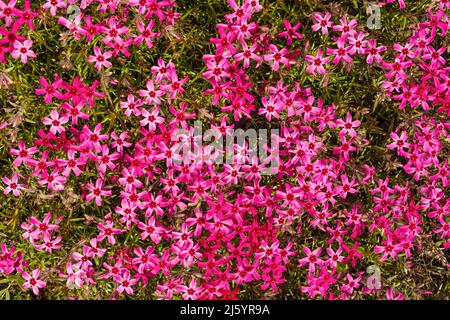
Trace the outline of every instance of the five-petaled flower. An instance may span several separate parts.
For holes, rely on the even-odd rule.
[[[39,269],[34,269],[31,274],[31,276],[28,272],[24,271],[22,274],[22,278],[26,280],[26,281],[23,285],[24,290],[25,289],[29,289],[31,287],[33,292],[35,295],[39,295],[39,290],[46,287],[46,282],[39,279],[40,271]]]

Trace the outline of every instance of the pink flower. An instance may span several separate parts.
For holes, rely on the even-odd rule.
[[[281,101],[280,101],[273,96],[270,96],[268,101],[264,96],[261,101],[264,107],[265,108],[261,108],[258,110],[258,114],[262,115],[266,115],[265,116],[268,121],[271,121],[273,117],[277,119],[281,118],[280,117],[279,113],[282,109],[282,105]]]
[[[11,56],[15,59],[20,58],[22,62],[22,63],[26,64],[28,61],[28,57],[32,58],[36,58],[36,55],[33,50],[30,49],[34,41],[30,40],[26,40],[22,42],[21,42],[17,40],[14,43],[14,49],[11,54]]]
[[[391,287],[386,290],[386,299],[389,300],[404,300],[404,296],[401,294],[400,293],[396,296],[394,296],[394,289]]]
[[[31,155],[36,153],[38,151],[37,147],[32,147],[28,148],[27,149],[25,144],[22,140],[18,142],[19,149],[15,149],[11,148],[10,150],[10,154],[13,155],[17,156],[13,163],[14,166],[20,166],[22,163],[27,164],[32,159]]]
[[[102,127],[102,123],[97,123],[99,124],[96,124],[93,131],[90,130],[88,126],[85,125],[82,130],[82,132],[85,136],[84,141],[81,145],[80,147],[81,149],[86,147],[90,149],[94,149],[98,153],[102,151],[102,147],[101,142],[109,139],[109,136],[106,134],[101,134]]]
[[[148,237],[156,244],[160,243],[162,236],[165,232],[165,229],[161,227],[156,226],[156,221],[154,216],[152,216],[147,219],[147,223],[139,222],[137,226],[142,231],[140,235],[141,239],[144,240]]]
[[[99,70],[103,67],[108,68],[112,66],[112,65],[107,59],[111,57],[112,56],[112,52],[111,51],[107,51],[103,53],[101,51],[99,47],[94,47],[94,52],[95,56],[90,55],[87,60],[92,63],[93,62],[95,62],[95,68]]]
[[[101,241],[105,238],[109,239],[108,240],[108,243],[113,245],[117,242],[116,241],[114,237],[117,234],[119,234],[125,231],[120,229],[116,228],[113,227],[113,222],[108,220],[103,224],[104,223],[98,223],[97,228],[102,232],[96,237],[97,241]]]
[[[197,299],[199,293],[199,289],[197,285],[197,280],[194,278],[192,278],[189,284],[189,286],[184,286],[184,285],[180,288],[182,293],[182,298],[185,300],[196,300],[196,297]]]
[[[11,192],[11,190],[14,196],[18,196],[21,194],[19,190],[25,190],[25,185],[23,184],[19,184],[18,181],[18,173],[16,172],[15,171],[11,179],[7,178],[8,177],[3,177],[2,180],[7,186],[4,188],[3,192],[5,195]]]
[[[160,37],[160,33],[155,32],[151,31],[154,26],[154,20],[150,20],[149,24],[146,26],[139,21],[136,24],[137,29],[142,33],[134,39],[134,42],[139,45],[140,44],[144,41],[145,41],[148,48],[152,48],[153,44],[152,39],[155,38]]]
[[[383,255],[380,259],[380,261],[384,261],[390,257],[394,259],[395,259],[397,255],[402,249],[400,245],[396,244],[394,244],[392,240],[392,236],[389,234],[387,235],[387,239],[385,242],[385,246],[378,246],[380,245],[375,246],[374,251],[376,253],[383,253]]]
[[[128,27],[124,26],[120,27],[121,22],[116,22],[117,18],[113,15],[108,21],[109,28],[105,27],[103,28],[103,32],[106,36],[102,38],[104,43],[110,43],[111,41],[118,42],[116,41],[121,41],[120,35],[124,34],[128,31]],[[117,3],[119,1],[117,0],[108,0],[109,4],[113,4],[113,1]]]
[[[336,31],[341,32],[341,38],[345,38],[348,35],[353,36],[357,32],[353,29],[358,25],[358,22],[354,19],[352,19],[349,23],[345,17],[344,17],[339,20],[341,24],[336,24],[332,27],[333,31]]]
[[[127,132],[123,132],[119,134],[121,135],[117,135],[117,133],[113,132],[112,134],[111,132],[111,137],[114,141],[111,144],[112,147],[117,149],[118,152],[121,153],[123,152],[123,148],[127,148],[131,146],[133,144],[125,140],[128,136]]]
[[[131,172],[126,168],[124,168],[121,173],[122,177],[120,179],[119,177],[119,182],[121,185],[125,185],[125,190],[127,191],[131,191],[136,189],[134,188],[141,188],[143,187],[143,183],[135,177],[137,176],[132,168]]]
[[[350,45],[349,53],[352,55],[358,54],[360,55],[365,54],[365,49],[367,45],[368,41],[367,41],[363,39],[367,36],[362,32],[349,36],[348,40]]]
[[[128,118],[132,113],[136,116],[138,116],[142,113],[139,109],[140,105],[141,107],[143,103],[140,98],[136,100],[136,99],[133,94],[129,94],[127,98],[127,101],[121,101],[120,103],[120,107],[125,109],[125,114]]]
[[[101,206],[102,204],[102,197],[105,196],[111,196],[112,192],[109,190],[104,190],[102,186],[104,181],[100,178],[96,180],[95,186],[94,187],[91,183],[86,184],[86,188],[91,191],[86,197],[86,201],[90,202],[94,198],[97,205],[97,206]]]
[[[43,88],[37,89],[35,91],[37,95],[45,95],[44,102],[48,104],[52,103],[53,96],[54,97],[58,99],[60,99],[64,96],[57,90],[61,85],[63,81],[61,79],[57,77],[54,83],[50,84],[47,81],[44,77],[39,77],[39,81]]]
[[[243,64],[244,68],[248,68],[250,65],[250,60],[255,60],[256,62],[260,62],[262,58],[254,53],[257,49],[257,45],[253,44],[250,48],[247,46],[246,42],[242,42],[242,52],[235,54],[234,57],[235,61],[239,61],[244,60]]]
[[[73,150],[69,150],[67,154],[67,159],[58,159],[58,163],[60,167],[65,167],[62,173],[62,175],[66,176],[66,177],[70,175],[71,171],[72,172],[76,175],[74,176],[79,176],[82,172],[82,170],[77,166],[83,166],[87,163],[86,162],[82,157],[75,158],[75,151]]]
[[[156,77],[155,81],[159,83],[163,78],[170,79],[169,75],[171,70],[175,69],[174,63],[170,62],[166,65],[163,59],[158,59],[157,63],[158,65],[157,66],[153,66],[151,67],[151,71],[152,73],[156,73]]]
[[[81,102],[74,106],[73,106],[67,103],[64,103],[60,106],[68,112],[67,115],[71,117],[71,123],[74,124],[78,124],[78,120],[79,118],[85,120],[89,119],[89,115],[81,111],[84,106],[84,102]]]
[[[431,66],[438,66],[445,65],[446,63],[446,59],[441,55],[443,54],[447,51],[447,47],[443,47],[436,51],[433,47],[429,46],[428,49],[429,53],[422,55],[421,59],[426,60],[431,60]]]
[[[146,84],[147,90],[139,90],[139,95],[144,98],[145,98],[145,103],[149,105],[155,104],[160,106],[161,102],[162,101],[158,98],[164,95],[164,91],[155,89],[154,83],[153,80],[148,80]]]
[[[22,227],[28,231],[21,235],[25,238],[29,237],[31,242],[38,239],[43,238],[51,238],[51,233],[59,228],[59,226],[55,224],[50,224],[51,214],[52,213],[48,212],[42,221],[38,220],[34,215],[29,218],[30,223],[26,229],[24,224]]]
[[[69,289],[79,288],[83,286],[84,282],[84,278],[86,277],[86,273],[82,270],[77,267],[76,267],[69,262],[67,262],[65,268],[66,266],[66,272],[65,274],[61,272],[60,272],[59,276],[63,278],[67,278],[66,284]]]
[[[317,23],[312,26],[312,30],[315,31],[321,30],[321,31],[323,35],[328,34],[328,28],[332,28],[333,26],[333,22],[329,21],[331,17],[331,13],[326,12],[324,16],[321,16],[323,15],[317,13],[313,15],[313,18],[317,21],[315,22]]]
[[[285,48],[283,48],[279,50],[278,49],[275,45],[270,45],[268,49],[272,51],[272,53],[264,55],[264,60],[270,62],[268,63],[272,65],[272,70],[277,71],[279,68],[280,64],[286,65],[290,62],[289,61],[286,57],[289,53],[289,51]]]
[[[58,236],[54,239],[52,239],[52,236],[48,234],[45,234],[43,238],[43,242],[44,243],[35,245],[35,248],[41,250],[43,250],[48,253],[52,253],[54,251],[52,250],[57,250],[61,248],[61,245],[57,244],[61,242],[62,238],[61,236]]]
[[[329,61],[329,57],[323,57],[323,53],[321,49],[320,48],[317,52],[316,56],[308,55],[305,58],[305,60],[311,63],[306,70],[315,76],[317,72],[322,75],[326,74],[326,69],[325,71],[324,65]]]
[[[327,48],[326,53],[329,55],[335,55],[335,57],[332,61],[333,64],[337,64],[342,60],[343,60],[348,63],[350,63],[354,60],[349,55],[350,50],[350,46],[345,46],[345,39],[343,38],[339,38],[337,42],[337,44],[338,48],[336,49],[331,48]]]
[[[182,80],[179,80],[176,72],[174,68],[169,70],[168,79],[169,79],[171,83],[163,85],[161,85],[161,90],[165,91],[170,93],[169,96],[171,99],[175,99],[179,93],[181,94],[185,92],[185,91],[182,87],[182,85],[188,81],[189,77],[185,76]]]
[[[345,199],[347,197],[347,193],[353,194],[358,192],[358,190],[352,187],[357,186],[355,179],[351,179],[353,180],[349,182],[348,177],[345,173],[344,175],[341,175],[341,178],[342,186],[338,186],[336,189],[337,192],[339,192],[341,197]]]
[[[142,109],[141,115],[143,118],[140,122],[141,127],[142,126],[147,126],[147,124],[150,131],[155,131],[157,126],[155,125],[164,123],[164,118],[160,116],[159,115],[159,110],[157,107],[153,108],[151,112],[149,112],[145,109]]]
[[[284,31],[278,34],[278,36],[283,37],[287,37],[287,39],[286,43],[289,47],[292,43],[294,38],[301,39],[303,38],[303,35],[297,31],[300,27],[301,25],[299,21],[295,26],[291,26],[291,24],[288,20],[284,20],[283,23],[285,27],[286,31]]]
[[[360,286],[359,282],[363,279],[362,278],[360,274],[357,278],[354,278],[349,274],[346,275],[348,283],[346,285],[342,286],[342,290],[346,292],[351,295],[352,294],[353,294],[354,289],[356,289],[360,287]]]
[[[56,134],[65,132],[65,127],[61,126],[69,121],[69,119],[66,115],[61,117],[56,109],[53,109],[50,113],[50,118],[47,117],[41,122],[46,125],[50,125],[50,132],[56,135]]]
[[[321,265],[325,262],[323,260],[319,258],[322,248],[318,248],[312,252],[308,247],[304,246],[303,250],[306,255],[306,257],[298,260],[299,266],[302,266],[306,264],[309,264],[309,272],[311,273],[315,272],[315,266],[317,265]]]
[[[329,257],[329,259],[325,261],[325,263],[327,266],[336,267],[337,265],[337,263],[342,263],[344,259],[344,256],[341,255],[342,251],[343,251],[341,247],[339,247],[337,251],[332,250],[334,249],[328,248],[327,247],[326,251]]]
[[[26,280],[26,281],[23,285],[23,289],[27,289],[31,287],[33,292],[35,295],[39,295],[39,289],[45,288],[46,286],[46,282],[38,279],[40,274],[40,270],[35,268],[30,276],[25,270],[22,274],[22,278]]]
[[[2,1],[0,1],[0,19],[5,19],[6,24],[4,25],[7,27],[11,25],[13,20],[13,17],[16,17],[20,15],[21,11],[15,8],[15,7],[17,0],[10,0],[8,4],[6,4]]]
[[[133,292],[132,286],[136,284],[139,281],[133,277],[132,279],[128,270],[127,270],[121,274],[117,274],[117,279],[114,280],[120,284],[117,288],[116,290],[119,294],[123,292],[124,291],[128,294],[132,294]]]
[[[58,8],[66,8],[67,4],[66,1],[60,0],[49,0],[41,6],[44,9],[50,9],[51,14],[54,16],[56,15],[56,12]]]
[[[352,128],[358,128],[361,124],[362,123],[358,120],[352,120],[352,115],[348,112],[346,116],[346,120],[344,123],[344,121],[340,119],[336,120],[336,122],[337,126],[342,127],[343,127],[339,133],[340,136],[343,136],[347,134],[351,137],[355,137],[358,133]]]
[[[402,131],[399,137],[395,132],[390,133],[390,137],[395,141],[392,143],[387,145],[386,147],[390,150],[395,148],[399,149],[399,151],[400,153],[404,151],[403,148],[407,148],[407,149],[411,148],[411,144],[408,143],[408,136],[406,132],[404,131]]]
[[[383,62],[383,58],[381,57],[380,53],[385,51],[387,49],[386,46],[376,46],[376,40],[370,39],[367,43],[368,47],[364,50],[367,55],[366,61],[368,64],[372,64],[374,59],[375,59],[377,63],[381,64]]]

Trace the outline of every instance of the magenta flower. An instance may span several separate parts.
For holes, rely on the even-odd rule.
[[[112,56],[112,52],[111,51],[107,51],[103,53],[101,51],[99,47],[94,47],[94,52],[95,56],[89,55],[88,57],[88,61],[92,63],[93,62],[95,62],[95,68],[100,71],[102,67],[108,68],[112,66],[112,65],[107,59],[111,57]]]
[[[268,101],[264,96],[261,101],[264,107],[265,108],[261,108],[258,110],[258,114],[263,115],[265,115],[266,119],[270,121],[272,120],[272,117],[278,119],[280,118],[279,112],[282,111],[282,102],[277,99],[274,96],[270,96]]]
[[[278,49],[275,45],[270,45],[268,49],[272,51],[272,53],[264,55],[264,60],[268,62],[272,65],[272,70],[277,71],[281,65],[279,64],[286,65],[289,63],[289,59],[285,58],[289,53],[289,51],[285,48],[283,48],[279,50]]]
[[[25,184],[19,184],[18,181],[18,174],[19,173],[15,172],[10,180],[8,177],[3,177],[2,180],[6,185],[6,186],[3,191],[5,195],[10,193],[11,191],[15,197],[16,195],[16,197],[21,195],[20,190],[25,190]]]
[[[103,179],[100,178],[96,180],[95,186],[94,187],[91,183],[86,184],[86,188],[91,191],[86,197],[86,201],[89,202],[93,200],[91,199],[95,199],[95,204],[96,202],[97,206],[101,206],[102,204],[102,197],[107,196],[111,196],[112,192],[109,190],[103,189]]]
[[[381,64],[383,63],[383,59],[380,54],[382,52],[386,51],[386,46],[376,46],[376,40],[371,39],[367,41],[367,49],[366,47],[365,52],[367,55],[366,61],[368,64],[372,64],[374,60],[374,58],[377,63]]]
[[[52,250],[57,250],[61,248],[60,241],[61,243],[62,237],[58,236],[54,239],[52,239],[52,236],[48,234],[44,234],[43,239],[43,243],[41,244],[37,244],[36,243],[35,248],[39,250],[43,250],[48,253],[52,253],[54,251]]]
[[[359,282],[363,279],[362,278],[360,274],[357,278],[354,278],[349,274],[346,275],[348,283],[346,285],[342,286],[342,290],[346,292],[351,295],[355,289],[359,288],[360,286]]]
[[[332,23],[334,22],[329,21],[331,17],[331,13],[326,12],[324,16],[321,16],[323,15],[317,13],[313,15],[314,20],[315,18],[316,23],[312,26],[312,30],[315,31],[321,30],[322,34],[325,35],[329,33],[328,28],[332,28],[334,24]]]
[[[123,232],[125,231],[120,229],[113,227],[113,222],[108,220],[104,224],[102,223],[98,223],[97,228],[102,232],[96,237],[97,241],[101,241],[106,238],[108,239],[108,243],[114,245],[116,242],[114,236]]]
[[[183,294],[182,296],[184,300],[195,300],[197,297],[199,293],[199,289],[197,284],[197,280],[194,278],[192,278],[189,284],[189,286],[185,286],[183,285],[180,289]]]
[[[188,81],[189,77],[187,76],[186,76],[181,80],[178,79],[178,75],[174,69],[170,69],[168,75],[168,79],[169,79],[171,83],[167,84],[161,86],[161,90],[168,92],[169,92],[169,96],[172,100],[176,98],[178,94],[182,94],[186,91],[182,88],[182,85]]]
[[[311,273],[315,272],[315,269],[316,265],[321,265],[325,262],[323,260],[319,258],[322,248],[318,248],[312,252],[308,247],[304,247],[303,250],[306,255],[306,257],[298,260],[299,266],[302,266],[306,264],[309,264],[309,272]]]
[[[50,117],[45,118],[42,122],[45,125],[50,125],[50,132],[56,135],[56,134],[65,132],[65,127],[64,129],[63,124],[66,124],[69,120],[70,119],[66,116],[60,116],[57,110],[53,109],[50,113]]]
[[[26,40],[22,42],[21,42],[17,40],[14,43],[14,49],[11,54],[11,55],[14,59],[18,59],[20,57],[21,61],[25,64],[28,62],[28,58],[36,58],[36,55],[33,50],[30,49],[34,41],[30,40]]]
[[[326,74],[326,69],[325,71],[324,65],[329,61],[329,57],[323,57],[323,54],[321,49],[320,48],[317,52],[316,56],[308,55],[305,58],[306,61],[310,62],[310,64],[306,70],[315,76],[317,72],[322,75]]]
[[[344,137],[347,133],[352,138],[356,136],[357,134],[356,130],[353,128],[358,128],[361,124],[362,123],[358,120],[352,120],[352,115],[348,112],[346,116],[346,120],[344,123],[344,121],[340,119],[336,120],[336,125],[340,127],[344,127],[340,130],[339,135]]]
[[[67,7],[67,3],[65,1],[61,0],[49,0],[41,6],[44,9],[50,9],[51,14],[54,16],[55,16],[58,9],[61,8],[65,8]]]
[[[144,108],[142,109],[141,114],[142,118],[143,118],[140,122],[141,127],[142,126],[148,126],[149,130],[151,131],[155,131],[157,127],[156,128],[157,124],[161,124],[164,123],[164,118],[160,116],[159,115],[159,110],[156,106],[155,108],[153,108],[151,112],[149,112]]]
[[[144,41],[145,41],[148,48],[152,48],[153,47],[153,43],[152,39],[155,38],[160,37],[160,33],[156,32],[153,32],[152,30],[154,26],[154,20],[151,20],[147,26],[144,26],[139,20],[136,24],[137,29],[138,29],[141,34],[134,39],[134,42],[139,45],[140,44]]]
[[[336,31],[341,33],[341,38],[346,38],[348,35],[353,36],[356,34],[355,28],[358,24],[358,22],[354,19],[352,19],[349,23],[345,17],[344,17],[339,20],[341,24],[336,24],[332,26],[333,31]]]
[[[391,150],[392,149],[397,148],[395,149],[399,149],[399,152],[403,152],[404,150],[402,149],[407,148],[407,149],[411,148],[411,144],[408,143],[408,136],[406,132],[404,131],[402,131],[399,137],[395,132],[390,133],[390,137],[395,141],[392,143],[387,145],[386,147]]]
[[[162,236],[165,232],[165,229],[162,227],[156,226],[156,221],[154,216],[150,216],[152,217],[149,217],[147,223],[139,222],[137,226],[142,231],[140,235],[141,239],[144,240],[148,237],[156,244],[160,243]]]
[[[6,4],[2,1],[0,1],[0,19],[5,19],[5,26],[8,27],[12,24],[13,20],[13,18],[19,16],[20,14],[20,10],[18,10],[15,6],[17,1],[15,0],[10,0],[8,4]]]
[[[278,36],[287,38],[286,43],[289,47],[292,43],[294,38],[301,39],[303,38],[303,35],[296,31],[300,28],[301,24],[300,22],[293,26],[291,24],[288,20],[283,20],[283,24],[286,30],[284,31],[279,33]]]
[[[118,152],[121,153],[123,152],[123,148],[127,148],[131,146],[133,144],[131,143],[126,141],[126,139],[128,136],[127,132],[123,132],[119,134],[121,135],[117,135],[117,133],[113,132],[112,134],[111,132],[111,137],[114,141],[111,144],[112,147],[117,149]]]
[[[337,64],[343,60],[348,63],[350,63],[354,60],[349,55],[350,50],[351,46],[345,46],[345,38],[339,38],[337,42],[337,44],[338,48],[336,49],[331,48],[327,48],[326,53],[329,55],[334,55],[335,57],[332,61],[333,64]]]
[[[116,290],[119,294],[125,291],[128,294],[132,294],[133,292],[132,286],[136,284],[138,280],[134,278],[131,278],[130,274],[127,269],[124,273],[120,274],[118,274],[116,281],[120,284],[117,288]]]
[[[25,270],[22,274],[22,278],[26,280],[26,281],[23,285],[24,290],[25,289],[29,289],[31,287],[33,292],[35,295],[39,295],[39,290],[46,287],[46,282],[41,280],[39,280],[40,270],[35,268],[30,276]]]
[[[53,96],[54,98],[60,99],[62,98],[62,94],[58,91],[62,83],[61,79],[57,77],[54,83],[50,84],[47,81],[44,77],[40,77],[39,81],[40,83],[43,87],[42,89],[36,89],[35,91],[37,95],[45,95],[44,102],[48,104],[52,103]]]
[[[144,98],[146,99],[144,100],[146,104],[150,105],[154,104],[159,105],[163,102],[159,98],[159,97],[163,96],[165,92],[163,90],[159,90],[155,89],[155,88],[153,80],[148,80],[146,84],[146,86],[147,90],[139,90],[139,95]]]
[[[17,156],[13,163],[14,166],[20,166],[22,163],[27,164],[32,159],[31,155],[36,153],[38,151],[37,147],[32,147],[28,148],[27,149],[25,144],[22,140],[18,142],[19,149],[15,149],[11,148],[10,150],[10,154],[13,155]]]
[[[358,54],[361,55],[365,54],[365,50],[367,46],[368,42],[368,41],[363,39],[367,36],[363,32],[355,33],[356,34],[349,36],[348,40],[350,45],[349,53],[352,55]]]
[[[128,118],[132,113],[136,116],[140,116],[141,112],[139,108],[143,103],[140,99],[136,99],[134,95],[133,94],[129,94],[126,102],[124,101],[120,102],[120,106],[125,109],[125,114]]]
[[[78,124],[78,119],[81,119],[86,120],[90,118],[89,114],[84,113],[81,111],[84,106],[84,102],[81,102],[74,106],[73,106],[67,103],[64,103],[60,106],[67,111],[67,115],[71,118],[71,123],[74,124]]]
[[[436,51],[433,47],[429,46],[430,47],[427,47],[429,52],[421,57],[424,60],[431,60],[431,66],[439,66],[444,65],[446,64],[446,60],[441,55],[447,51],[447,47],[443,47]]]
[[[258,48],[256,44],[254,44],[249,48],[246,43],[247,42],[242,42],[242,50],[241,52],[234,55],[235,62],[236,61],[240,61],[244,60],[243,64],[244,68],[248,68],[250,65],[250,60],[253,60],[259,63],[260,62],[262,58],[259,56],[255,54],[255,52]]]
[[[376,253],[383,253],[382,258],[381,256],[380,261],[384,261],[390,257],[393,259],[395,259],[397,255],[402,249],[400,245],[398,244],[394,244],[392,238],[392,236],[388,234],[387,239],[384,246],[378,246],[380,245],[375,246],[374,251]]]

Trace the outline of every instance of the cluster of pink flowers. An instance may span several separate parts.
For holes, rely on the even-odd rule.
[[[31,1],[25,0],[23,8],[16,7],[16,0],[10,0],[8,4],[0,0],[0,21],[2,22],[0,28],[0,35],[3,37],[0,40],[0,62],[6,63],[6,54],[10,54],[13,59],[21,59],[22,63],[26,64],[28,62],[28,58],[35,58],[36,56],[35,52],[31,49],[33,41],[24,36],[29,30],[34,30],[33,20],[39,15],[37,13],[30,10]]]
[[[305,272],[305,280],[298,289],[312,298],[344,299],[363,294],[381,298],[400,299],[404,296],[389,286],[373,288],[365,282],[368,252],[375,253],[378,261],[412,258],[414,251],[420,249],[423,236],[440,236],[442,249],[450,249],[450,215],[448,149],[450,106],[450,70],[446,65],[444,40],[450,27],[450,19],[443,10],[450,4],[441,0],[438,9],[429,11],[429,19],[414,26],[414,33],[405,44],[381,45],[365,33],[357,21],[346,18],[334,19],[331,13],[314,13],[311,26],[302,26],[329,37],[326,48],[302,53],[301,47],[310,47],[302,32],[300,23],[284,20],[284,30],[275,34],[264,32],[254,17],[263,9],[258,0],[245,0],[240,7],[234,0],[227,0],[232,10],[217,27],[218,37],[210,38],[216,52],[202,56],[207,68],[203,75],[210,85],[204,93],[210,97],[213,107],[225,113],[224,117],[210,119],[209,126],[226,135],[239,121],[257,118],[280,128],[278,152],[268,147],[267,158],[248,157],[249,145],[233,145],[247,163],[213,164],[202,158],[192,163],[178,162],[173,134],[179,129],[187,130],[192,141],[199,139],[189,124],[198,117],[182,97],[189,82],[171,61],[158,60],[145,84],[120,102],[126,123],[108,127],[91,119],[90,115],[105,93],[98,92],[99,81],[88,84],[76,76],[70,84],[55,74],[53,80],[42,77],[35,92],[45,104],[55,106],[42,121],[43,126],[32,146],[21,142],[10,150],[13,160],[12,178],[3,177],[5,195],[21,196],[31,187],[51,193],[63,192],[68,185],[74,185],[84,205],[106,207],[112,211],[102,217],[92,217],[96,234],[72,251],[64,268],[58,268],[58,279],[48,278],[48,282],[66,281],[70,290],[112,280],[116,294],[129,294],[157,279],[156,296],[160,298],[207,299],[236,298],[245,285],[252,285],[262,292],[278,292],[288,278],[289,268]],[[384,75],[382,86],[399,110],[415,109],[421,116],[391,133],[386,148],[405,162],[402,169],[414,179],[403,184],[393,182],[389,176],[380,177],[374,165],[355,161],[354,155],[371,143],[365,134],[363,121],[350,112],[341,112],[335,104],[326,102],[311,89],[294,80],[261,81],[256,70],[268,66],[274,74],[294,68],[304,68],[311,78],[323,77],[332,72],[351,72],[354,60],[382,68]],[[129,14],[116,12],[118,1],[81,1],[81,9],[98,2],[101,13],[113,15],[101,23],[93,24],[90,16],[81,14],[72,21],[59,15],[59,23],[67,27],[76,39],[90,42],[98,34],[105,47],[96,47],[88,59],[98,69],[112,67],[108,59],[119,54],[129,55],[128,46],[145,42],[149,49],[160,33],[152,30],[155,25],[172,25],[179,14],[173,12],[174,1],[124,1],[124,6],[145,18],[147,25],[137,20],[138,35],[132,37]],[[70,240],[54,234],[59,225],[50,223],[51,212],[41,220],[33,216],[22,224],[24,239],[28,239],[35,249],[53,253]],[[22,273],[24,289],[31,287],[35,295],[47,285],[40,277],[40,269],[24,272],[23,254],[2,244],[0,258],[0,274]],[[14,0],[5,8],[0,0],[1,15],[15,31],[14,41],[22,41],[16,30],[24,24],[23,13],[14,9]],[[70,1],[52,0],[42,6],[54,15]],[[260,172],[273,157],[278,163],[277,173],[263,178]],[[380,236],[376,246],[366,247],[368,233]],[[19,172],[27,172],[26,184],[19,183]],[[301,243],[295,239],[305,233],[313,235]],[[373,200],[366,204],[357,199],[365,194]],[[11,51],[14,44],[9,37],[7,51]],[[19,50],[30,46],[25,40]],[[432,235],[423,226],[431,226]]]
[[[0,246],[1,251],[0,254],[0,274],[10,274],[14,272],[22,272],[24,267],[26,266],[26,262],[23,259],[23,253],[16,250],[14,246],[11,246],[9,250],[5,243]]]
[[[38,250],[44,250],[49,253],[52,253],[53,250],[57,250],[61,248],[59,244],[61,241],[61,236],[54,237],[52,232],[58,229],[60,227],[54,224],[50,224],[51,214],[52,213],[48,213],[41,222],[37,218],[33,216],[29,218],[29,223],[23,222],[21,228],[25,230],[22,236],[25,239],[29,239],[30,243]]]
[[[103,47],[95,46],[93,50],[95,55],[88,55],[88,61],[95,64],[95,68],[99,69],[112,67],[112,63],[107,59],[118,56],[120,54],[126,57],[131,57],[129,47],[133,45],[140,45],[144,43],[148,48],[152,48],[154,44],[153,41],[161,36],[161,30],[174,24],[180,14],[173,11],[175,0],[168,0],[160,1],[154,0],[142,1],[138,0],[122,1],[118,10],[119,1],[91,0],[93,1],[81,1],[80,8],[85,11],[89,6],[93,6],[98,2],[100,13],[108,14],[109,18],[98,23],[94,23],[92,17],[81,12],[73,18],[63,16],[59,16],[58,23],[66,27],[76,40],[99,43],[103,43]],[[59,1],[50,0],[42,7],[50,10],[52,15],[56,15],[59,8],[67,8],[70,1],[57,0]]]

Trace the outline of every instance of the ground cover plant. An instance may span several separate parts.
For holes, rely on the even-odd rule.
[[[448,299],[450,295],[449,267],[450,231],[450,66],[450,2],[446,0],[327,1],[203,0],[58,0],[38,1],[0,0],[0,245],[0,299]],[[257,139],[231,139],[242,133],[258,133]]]

